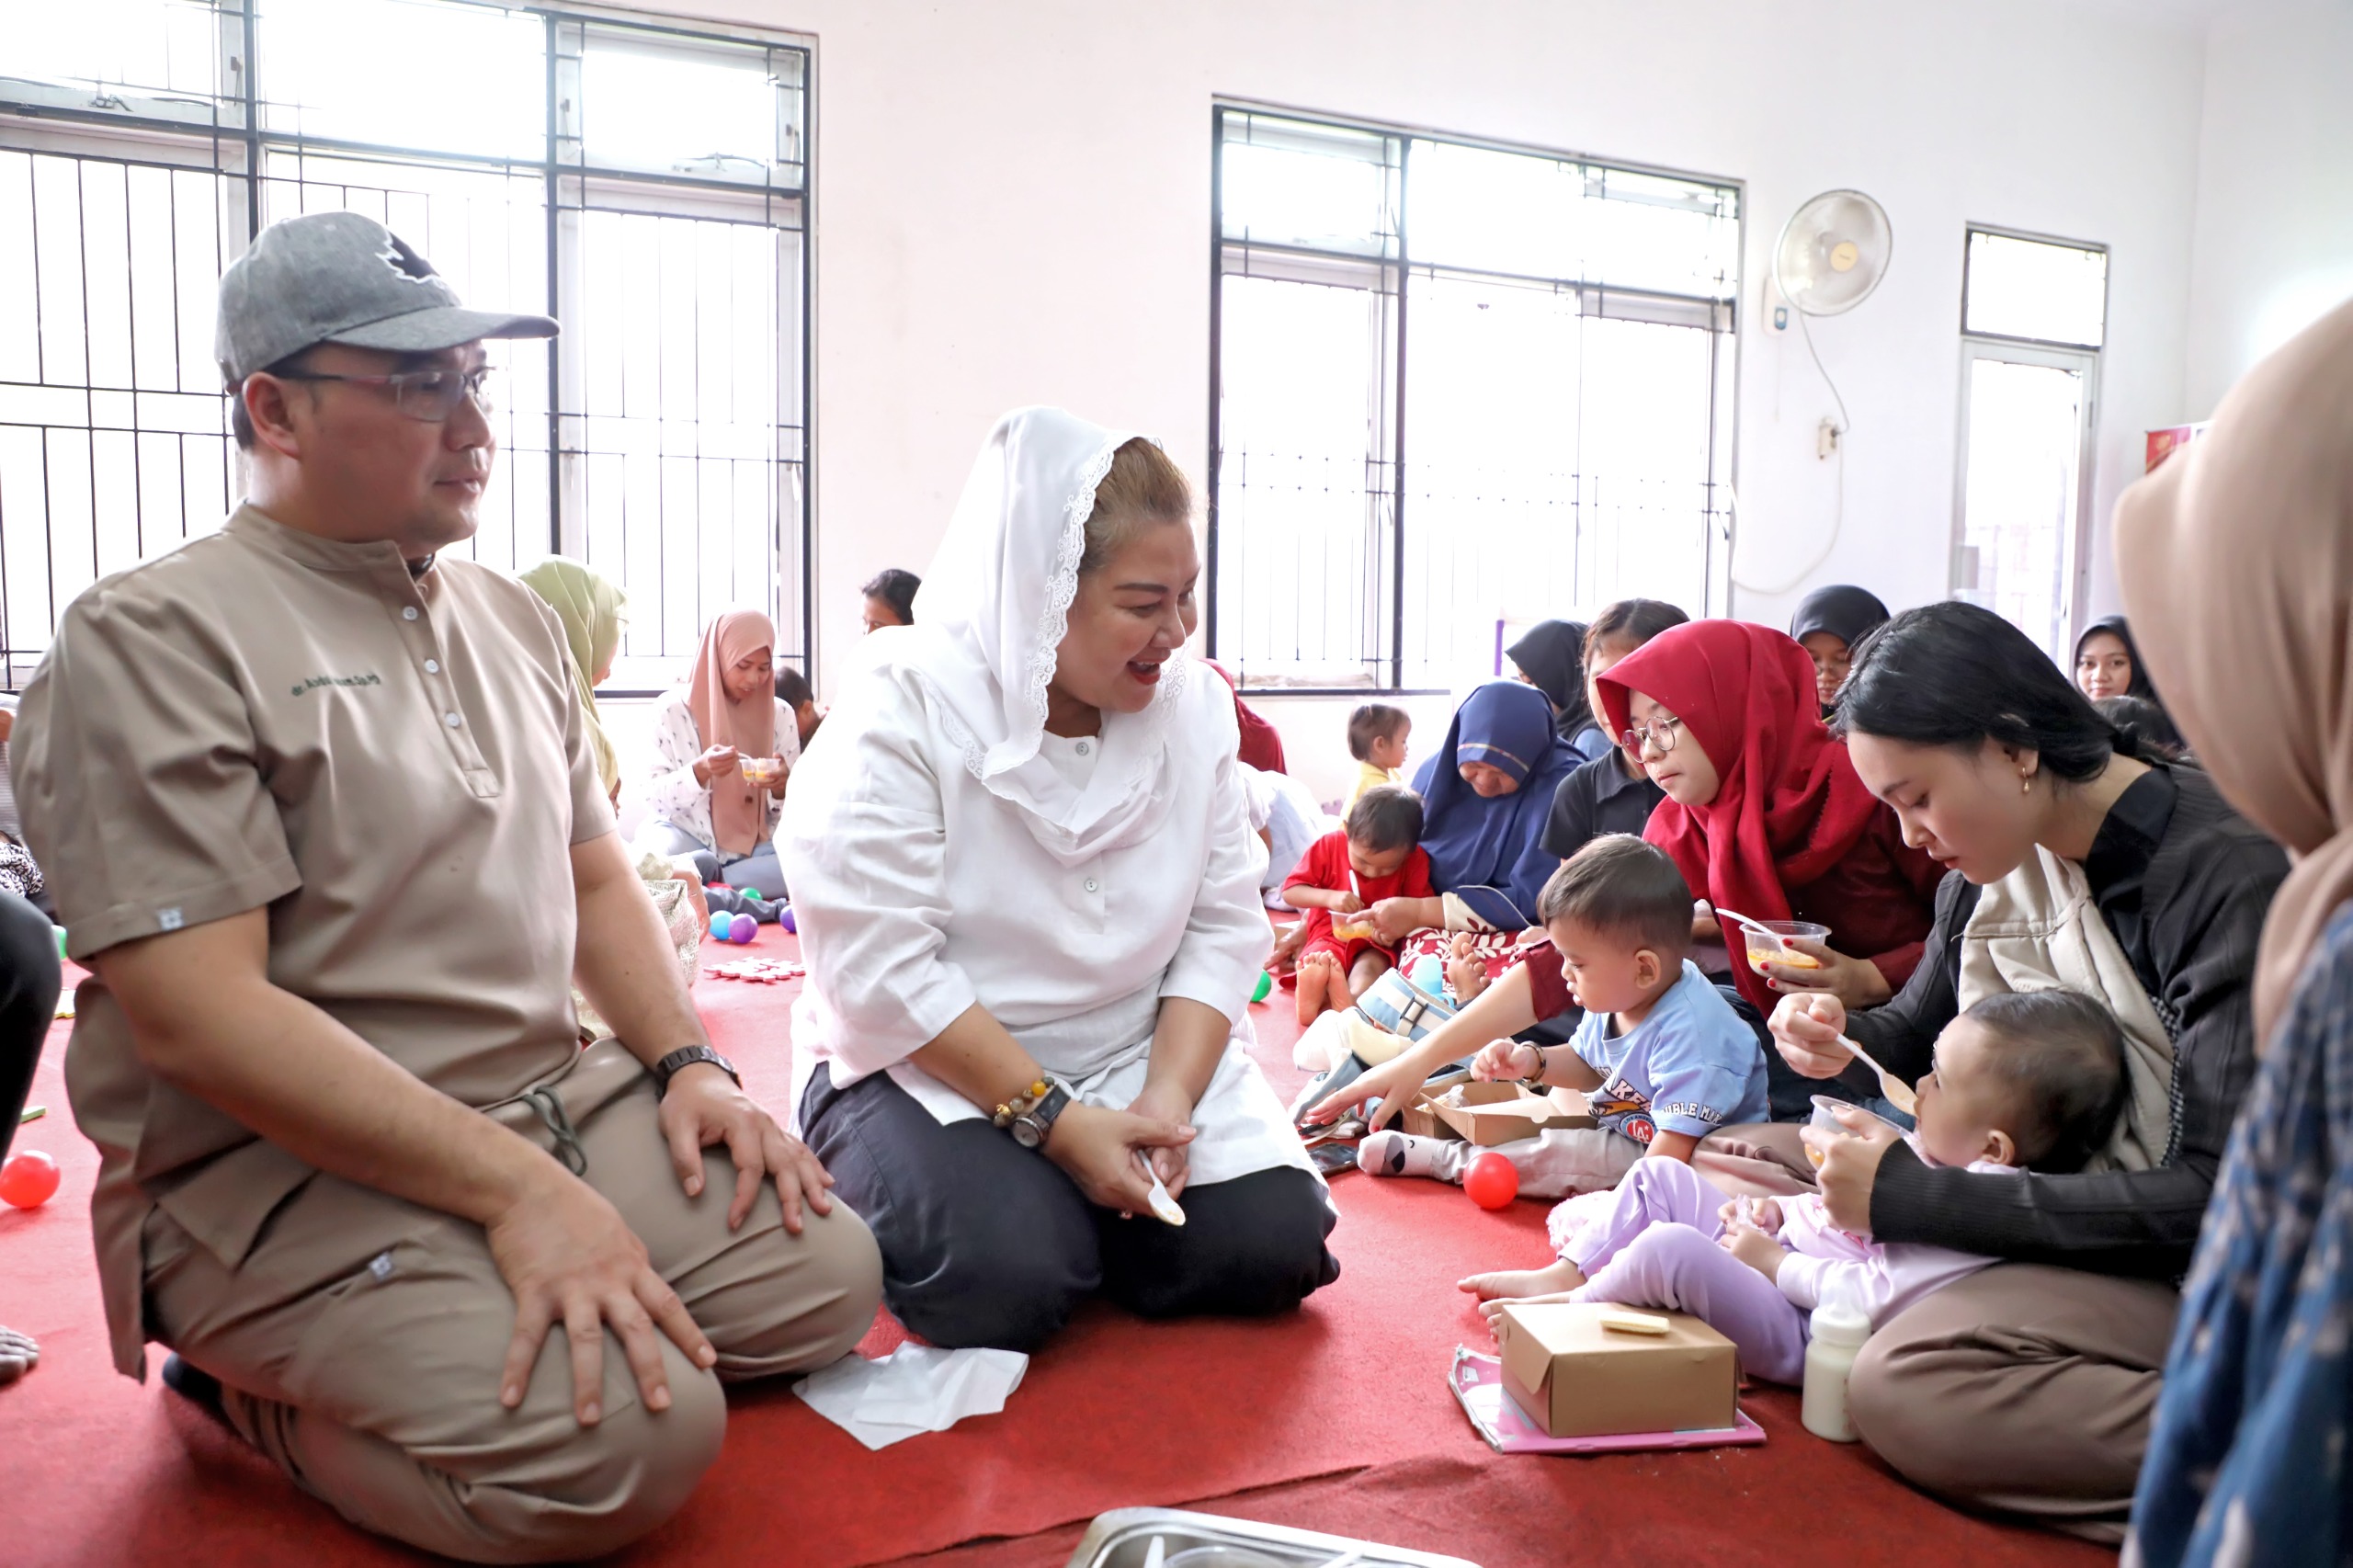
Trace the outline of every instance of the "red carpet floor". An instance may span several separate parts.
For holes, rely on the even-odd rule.
[[[1471,1268],[1539,1261],[1543,1254],[1540,1204],[1483,1214],[1449,1187],[1349,1175],[1336,1181],[1343,1279],[1284,1320],[1145,1324],[1107,1307],[1090,1309],[1033,1366],[1006,1412],[870,1455],[779,1387],[737,1391],[725,1450],[687,1512],[616,1562],[837,1567],[893,1562],[995,1568],[1063,1563],[1089,1517],[1118,1506],[1185,1506],[1454,1553],[1485,1564],[1715,1562],[1775,1564],[1831,1550],[1845,1563],[2088,1564],[2109,1556],[2084,1545],[1952,1512],[1910,1490],[1859,1449],[1818,1442],[1799,1426],[1792,1395],[1760,1390],[1746,1403],[1771,1436],[1763,1448],[1577,1460],[1497,1457],[1475,1438],[1442,1383],[1452,1347],[1483,1334],[1451,1282]],[[85,1218],[96,1157],[73,1130],[59,1072],[67,1026],[58,1027],[32,1096],[51,1110],[17,1138],[61,1159],[66,1185],[41,1210],[0,1210],[0,1321],[41,1339],[42,1367],[0,1398],[0,1561],[28,1568],[161,1562],[312,1567],[419,1562],[417,1555],[353,1531],[176,1399],[113,1375],[108,1358]],[[704,979],[697,993],[715,1038],[769,1103],[781,1105],[787,1083],[786,1017],[797,988]],[[1289,1086],[1290,1002],[1284,995],[1258,1013],[1269,1073]],[[771,926],[752,951],[780,955],[791,941]],[[873,1353],[899,1337],[886,1317],[867,1343]]]

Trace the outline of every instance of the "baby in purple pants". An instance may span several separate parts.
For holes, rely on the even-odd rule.
[[[1680,1161],[1645,1157],[1622,1179],[1604,1209],[1596,1196],[1562,1205],[1556,1222],[1574,1206],[1586,1216],[1560,1245],[1560,1261],[1543,1269],[1472,1276],[1461,1287],[1478,1295],[1490,1322],[1506,1305],[1527,1301],[1600,1301],[1679,1311],[1699,1317],[1733,1341],[1748,1373],[1778,1383],[1801,1381],[1812,1308],[1828,1301],[1854,1306],[1875,1325],[1927,1294],[1996,1261],[1919,1244],[1881,1244],[1833,1224],[1819,1196],[1733,1200]],[[1925,1161],[1985,1171],[2073,1172],[2108,1143],[2125,1099],[2122,1032],[2105,1006],[2072,992],[2048,991],[1988,996],[1958,1017],[1938,1037],[1932,1070],[1917,1084],[1918,1128],[1907,1138]]]

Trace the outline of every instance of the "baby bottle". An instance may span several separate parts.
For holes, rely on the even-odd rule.
[[[1859,1350],[1872,1331],[1870,1321],[1858,1308],[1832,1302],[1814,1308],[1811,1315],[1811,1338],[1805,1359],[1801,1417],[1805,1427],[1817,1436],[1838,1443],[1859,1440],[1848,1415],[1847,1394],[1849,1376]]]

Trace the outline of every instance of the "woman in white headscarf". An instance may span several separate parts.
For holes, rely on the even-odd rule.
[[[861,646],[873,666],[849,685],[795,777],[779,838],[811,974],[793,1028],[800,1128],[881,1243],[890,1305],[906,1326],[937,1345],[1034,1348],[1095,1290],[1146,1316],[1279,1311],[1338,1275],[1324,1243],[1335,1217],[1281,1106],[1247,1055],[1246,1004],[1269,934],[1256,892],[1267,851],[1248,824],[1230,693],[1179,650],[1194,628],[1199,563],[1184,477],[1151,440],[1034,408],[1002,419],[983,448],[921,592],[916,625],[881,631]],[[1155,1174],[1174,1202],[1155,1204]]]

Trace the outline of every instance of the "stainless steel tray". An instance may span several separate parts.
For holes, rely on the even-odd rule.
[[[1068,1562],[1067,1568],[1144,1568],[1154,1538],[1163,1541],[1163,1562],[1170,1568],[1322,1568],[1346,1558],[1349,1568],[1479,1568],[1466,1560],[1256,1522],[1176,1510],[1142,1507],[1109,1511],[1096,1517]],[[1178,1554],[1203,1549],[1203,1555],[1179,1565]]]

